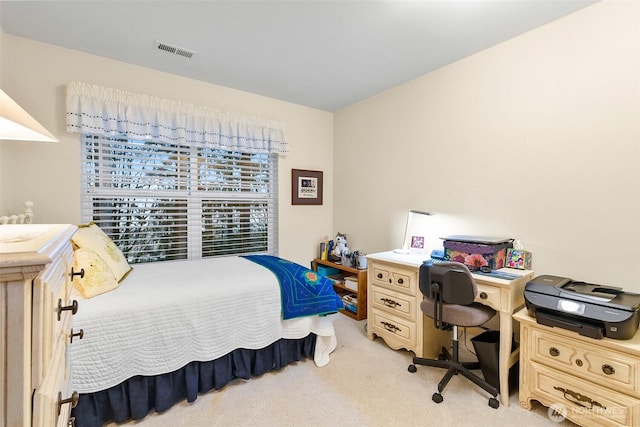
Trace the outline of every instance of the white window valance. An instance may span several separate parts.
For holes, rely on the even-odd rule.
[[[287,153],[288,148],[284,135],[283,126],[278,122],[232,113],[222,113],[209,108],[176,101],[77,82],[72,82],[67,85],[66,112],[67,131],[71,132],[107,136],[122,136],[132,139],[150,139],[171,143],[201,144],[209,148],[252,153]]]

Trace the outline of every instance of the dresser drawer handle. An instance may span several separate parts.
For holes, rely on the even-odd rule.
[[[378,273],[377,276],[378,279],[382,279],[383,278],[383,274],[382,273]]]
[[[387,306],[392,308],[401,307],[401,304],[396,302],[396,301],[386,298],[381,298],[381,301]]]
[[[84,335],[83,329],[80,329],[80,331],[75,333],[73,329],[71,329],[70,338],[70,343],[73,343],[73,338],[77,336],[79,339],[83,339]]]
[[[612,366],[608,364],[604,364],[602,367],[602,371],[607,375],[613,375],[615,372],[615,368]]]
[[[62,394],[60,391],[58,394],[58,415],[60,415],[62,405],[69,403],[71,403],[71,408],[75,408],[78,402],[79,398],[77,391],[74,391],[71,397],[66,399],[62,399]]]
[[[71,279],[72,282],[75,276],[80,276],[80,278],[84,278],[85,272],[85,271],[83,268],[79,271],[81,272],[74,272],[73,266],[71,269],[71,273],[68,275],[72,278]]]
[[[554,357],[556,357],[560,355],[560,351],[556,348],[555,347],[551,347],[549,350],[549,354]]]
[[[593,400],[589,397],[577,392],[571,390],[556,386],[554,386],[554,390],[555,389],[564,393],[564,398],[569,401],[573,403],[577,404],[588,409],[592,409],[594,407],[598,407],[604,410],[608,409],[605,406],[598,402]]]
[[[63,306],[62,303],[62,299],[59,299],[58,304],[57,313],[58,321],[62,320],[61,319],[62,311],[67,311],[71,310],[72,314],[76,314],[78,309],[78,305],[77,300],[73,300],[71,305],[67,306]]]
[[[401,329],[394,325],[388,322],[381,322],[381,323],[385,328],[387,330],[391,332],[401,331]]]
[[[399,278],[397,281],[398,284],[402,285],[404,282],[402,278]]]
[[[480,292],[479,297],[481,298],[479,299],[486,300],[488,298],[488,294],[485,292]]]

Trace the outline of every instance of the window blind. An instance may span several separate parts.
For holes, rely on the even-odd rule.
[[[81,152],[82,222],[93,221],[105,231],[121,249],[130,263],[147,262],[255,253],[277,254],[277,154],[257,153],[244,153],[184,144],[91,135],[86,134],[82,136]]]

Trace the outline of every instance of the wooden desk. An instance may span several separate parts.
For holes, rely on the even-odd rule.
[[[423,297],[418,288],[418,271],[424,260],[428,259],[428,255],[403,255],[390,251],[368,255],[368,311],[369,321],[367,335],[372,340],[377,336],[382,337],[391,348],[405,348],[412,351],[419,357],[436,357],[443,340],[442,331],[434,330],[431,320],[420,312],[419,305]],[[511,352],[513,337],[513,313],[524,305],[524,286],[533,276],[533,270],[523,270],[503,269],[503,271],[519,275],[519,278],[512,280],[501,279],[479,274],[473,274],[479,291],[476,301],[495,309],[499,317],[500,329],[500,354],[499,361],[500,399],[504,406],[509,406],[509,389],[508,380],[510,367],[519,359],[519,349]],[[382,303],[378,300],[390,300],[407,302],[397,310],[395,304]]]

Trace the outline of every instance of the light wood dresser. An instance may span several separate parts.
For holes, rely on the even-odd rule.
[[[77,303],[69,299],[72,283],[73,252],[70,239],[77,227],[70,225],[39,224],[35,225],[0,225],[0,384],[0,425],[10,427],[34,426],[39,427],[67,427],[73,425],[70,415],[71,408],[77,401],[77,394],[69,389],[70,371],[66,356],[66,347],[75,339],[80,339],[82,334],[71,330],[71,316],[77,309]]]
[[[640,426],[640,332],[629,340],[617,340],[605,338],[600,340],[581,336],[575,332],[560,328],[539,325],[533,317],[529,316],[525,308],[513,315],[520,323],[520,375],[519,398],[520,406],[531,410],[531,399],[551,408],[550,416],[565,417],[581,426]]]

